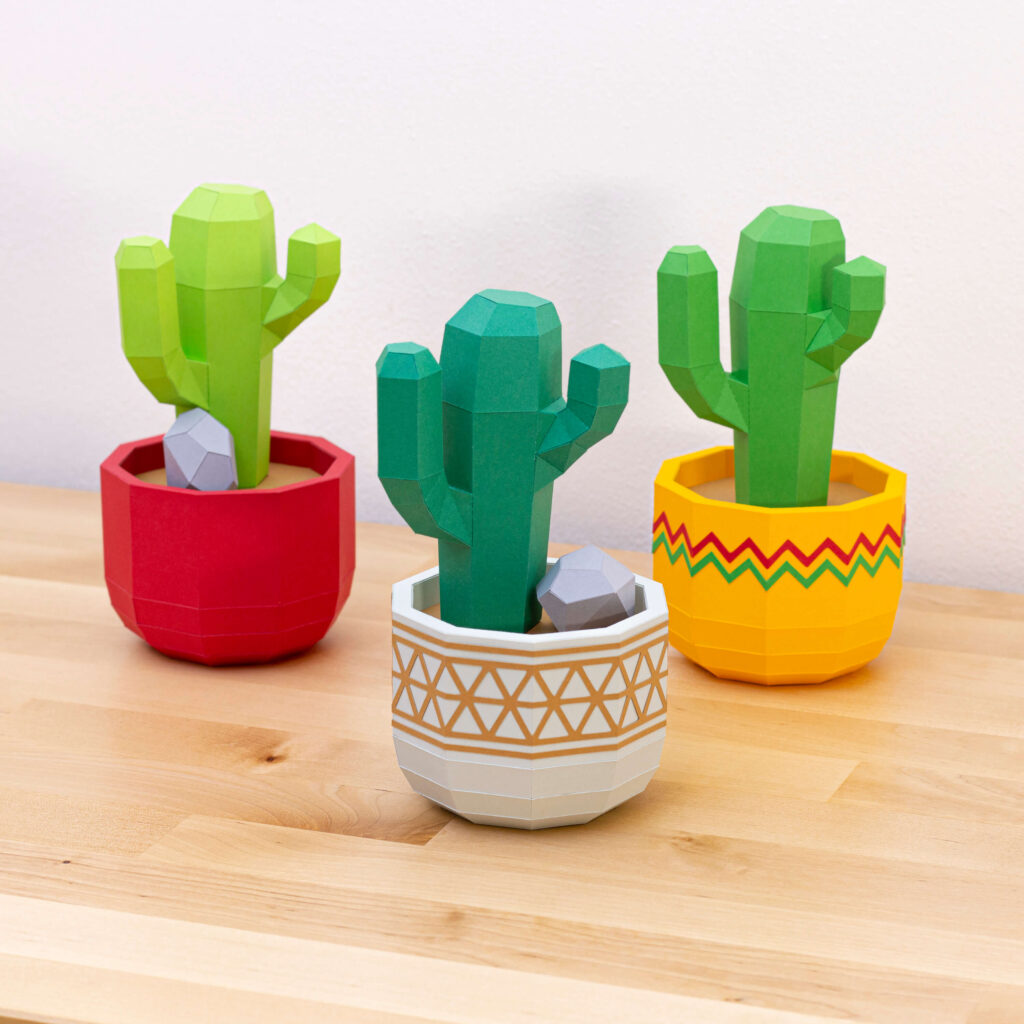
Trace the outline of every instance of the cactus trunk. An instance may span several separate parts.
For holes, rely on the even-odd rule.
[[[739,311],[733,306],[732,324],[742,324],[747,344],[746,363],[749,380],[770,381],[772,387],[750,388],[748,403],[748,430],[734,430],[735,455],[736,501],[768,507],[826,505],[838,384],[838,378],[805,359],[806,329],[802,318],[768,316]],[[810,387],[808,379],[822,381]]]
[[[264,330],[261,323],[260,289],[194,289],[178,284],[181,334],[194,337],[204,336],[207,369],[207,399],[205,407],[230,431],[235,443],[240,488],[254,487],[266,476],[269,466],[270,419],[273,351],[261,356]]]
[[[503,528],[502,521],[508,522],[507,516],[481,519],[477,543],[469,546],[443,539],[438,542],[442,610],[445,620],[456,624],[514,632],[526,632],[539,620],[541,612],[535,591],[546,570],[546,564],[553,485],[534,494],[528,516]],[[484,621],[475,609],[489,608]]]
[[[734,431],[736,500],[741,503],[772,507],[818,506],[827,504],[829,475],[838,382],[801,392],[793,403],[801,409],[797,424],[787,423],[784,430],[777,433],[770,429],[753,429],[749,432]],[[758,411],[752,411],[752,419],[758,423]]]
[[[540,610],[534,591],[545,571],[553,484],[536,491],[537,413],[493,412],[476,415],[448,403],[443,411],[446,452],[453,453],[445,462],[450,485],[472,493],[471,546],[441,537],[438,545],[442,607],[448,621],[466,624],[474,622],[474,609],[487,608],[487,628],[516,632],[526,631],[539,619]]]

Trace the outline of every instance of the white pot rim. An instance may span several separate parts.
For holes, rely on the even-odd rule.
[[[568,648],[582,649],[625,642],[667,623],[668,609],[662,585],[649,578],[634,573],[635,584],[642,590],[643,609],[614,624],[599,628],[535,634],[471,628],[453,625],[416,607],[416,589],[439,576],[439,566],[435,566],[395,583],[392,589],[392,622],[448,641],[516,649],[525,653],[538,653]],[[549,557],[548,566],[553,565],[558,559]]]

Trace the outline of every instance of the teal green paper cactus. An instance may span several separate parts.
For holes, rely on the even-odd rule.
[[[658,270],[659,361],[674,388],[699,417],[733,428],[735,435],[736,500],[769,508],[827,504],[839,371],[844,361],[872,336],[884,304],[885,267],[863,256],[845,263],[845,239],[838,220],[823,211],[791,206],[769,207],[741,232],[730,298],[732,373],[725,373],[719,357],[717,270],[705,251],[696,245],[671,248]]]
[[[524,292],[486,291],[473,296],[446,325],[440,367],[427,349],[415,344],[387,345],[378,361],[378,474],[393,505],[416,532],[439,539],[441,618],[460,627],[526,632],[540,620],[540,607],[534,590],[545,573],[553,482],[590,447],[613,431],[628,398],[629,363],[604,344],[585,349],[571,361],[567,402],[562,396],[561,325],[553,304]]]
[[[179,413],[196,406],[206,410],[229,429],[234,438],[240,488],[255,487],[267,474],[269,459],[271,386],[273,350],[291,331],[330,297],[340,272],[340,239],[314,223],[298,230],[289,239],[287,278],[277,275],[273,209],[264,191],[241,186],[206,184],[195,189],[173,215],[169,247],[146,235],[122,241],[116,259],[123,349],[136,373],[158,401],[175,405]]]

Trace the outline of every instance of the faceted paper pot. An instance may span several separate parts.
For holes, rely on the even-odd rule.
[[[664,586],[669,607],[671,643],[717,677],[768,684],[821,682],[859,668],[879,654],[891,634],[901,589],[906,475],[860,454],[833,451],[831,470],[832,485],[852,485],[868,496],[824,507],[768,508],[737,504],[697,492],[733,475],[733,448],[720,447],[665,461],[655,481],[654,575]]]
[[[525,634],[455,627],[426,612],[440,599],[437,567],[398,583],[393,590],[393,736],[399,763],[412,789],[473,822],[529,829],[585,823],[642,791],[658,767],[666,729],[667,610],[661,586],[637,576],[637,613],[611,626],[592,630]]]
[[[308,648],[322,638],[337,616],[350,591],[355,559],[354,518],[354,457],[320,438],[273,432],[270,457],[273,462],[313,469],[318,477],[275,488],[201,492],[143,482],[136,475],[164,467],[161,436],[120,446],[101,465],[105,574],[111,602],[126,626],[164,654],[212,665],[269,661]]]

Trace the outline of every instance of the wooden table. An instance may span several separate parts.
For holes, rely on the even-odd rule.
[[[411,793],[397,767],[390,740],[389,584],[433,561],[433,545],[403,528],[362,526],[355,589],[336,627],[313,653],[275,666],[213,670],[165,659],[125,630],[109,606],[102,580],[97,495],[3,484],[0,488],[0,1019],[140,1022],[456,1022],[474,1024],[874,1021],[878,1024],[1022,1024],[1024,1014],[1024,596],[908,585],[894,639],[875,666],[828,686],[768,689],[718,682],[672,653],[669,734],[661,769],[645,794],[588,826],[530,834],[472,826]],[[625,558],[647,571],[649,555]]]

